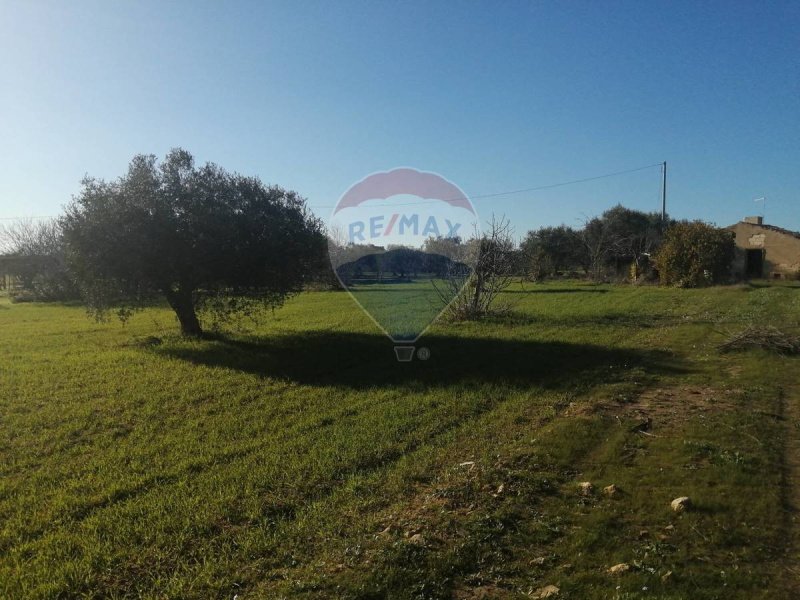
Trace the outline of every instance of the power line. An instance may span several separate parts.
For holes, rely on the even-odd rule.
[[[471,196],[466,197],[470,200],[478,200],[543,190],[587,182],[617,176],[623,175],[662,166],[664,162],[661,162],[626,170],[613,172],[601,175],[578,179],[546,185],[493,193]],[[332,208],[336,205],[309,205],[310,208]],[[444,201],[453,201],[465,199],[463,197],[446,199]],[[405,206],[402,204],[391,204],[389,205],[372,205],[375,206]],[[421,205],[427,203],[419,203],[415,202],[406,204],[405,205]]]
[[[635,168],[589,177],[577,179],[551,184],[525,188],[470,196],[466,196],[470,200],[481,200],[550,189],[593,181],[637,172],[657,167],[663,167],[664,162],[660,162]],[[0,217],[0,220],[50,219],[58,218],[55,214],[39,216]],[[414,206],[435,203],[433,202],[413,202],[415,203],[399,204],[373,205],[374,206],[403,206],[410,205]],[[326,208],[333,208],[337,205],[309,205],[309,208],[315,209]],[[444,199],[446,201],[454,201],[464,199],[464,197]],[[440,200],[435,201],[437,204]]]
[[[586,182],[616,176],[627,174],[660,166],[662,163],[653,164],[623,171],[614,172],[602,175],[553,184],[529,188],[483,195],[473,196],[472,199],[480,199],[507,195],[537,191]]]

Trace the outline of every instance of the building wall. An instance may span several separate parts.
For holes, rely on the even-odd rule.
[[[733,270],[735,276],[744,278],[746,274],[746,250],[764,250],[764,265],[763,276],[767,278],[800,278],[800,237],[796,237],[790,233],[781,232],[755,223],[741,222],[729,228],[734,233],[737,250]]]

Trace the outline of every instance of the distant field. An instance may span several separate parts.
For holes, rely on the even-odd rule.
[[[397,364],[391,343],[343,292],[303,293],[260,324],[236,323],[232,334],[213,341],[185,341],[168,309],[151,309],[135,315],[128,324],[91,322],[77,306],[0,303],[0,598],[363,599],[529,598],[546,585],[558,586],[560,599],[787,599],[797,597],[798,553],[793,507],[797,501],[800,422],[800,361],[757,351],[722,356],[715,348],[725,335],[755,321],[800,329],[800,287],[721,287],[697,291],[555,283],[514,288],[504,297],[514,305],[510,319],[434,325],[418,343],[431,349],[431,360]],[[684,515],[671,512],[670,500],[689,495],[696,506]],[[597,492],[585,498],[577,492],[579,481],[593,481]],[[623,561],[632,568],[622,575],[609,575],[608,568]],[[600,490],[613,482],[621,492],[612,499]]]

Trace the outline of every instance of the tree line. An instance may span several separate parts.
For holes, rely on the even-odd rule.
[[[502,219],[502,242],[495,240],[493,253],[496,261],[499,248],[503,253],[504,272],[533,281],[555,278],[587,279],[597,282],[655,282],[686,287],[725,282],[728,278],[734,251],[733,235],[729,231],[698,221],[692,222],[663,219],[660,213],[647,213],[617,205],[598,216],[586,220],[577,228],[564,225],[542,227],[528,232],[518,244],[514,243],[509,223]],[[329,251],[335,265],[351,262],[360,266],[373,265],[371,270],[381,273],[381,265],[375,261],[382,253],[387,253],[384,271],[398,275],[407,271],[415,259],[419,263],[410,270],[419,271],[422,259],[400,246],[381,247],[372,245],[343,243],[334,236],[329,239]],[[430,238],[423,243],[422,252],[446,257],[457,262],[475,264],[479,259],[482,236],[467,240],[456,238]],[[491,230],[500,223],[494,219],[489,223]],[[487,235],[492,239],[497,232],[491,231]]]
[[[662,221],[661,216],[616,206],[579,227],[543,227],[530,232],[516,245],[508,220],[492,218],[488,231],[472,239],[430,238],[420,250],[343,244],[309,210],[304,199],[295,192],[228,171],[212,163],[197,167],[190,153],[176,148],[159,163],[153,155],[135,156],[124,175],[113,181],[87,177],[59,220],[19,223],[0,229],[0,268],[14,275],[19,284],[18,299],[45,300],[81,299],[98,319],[113,310],[122,318],[162,297],[175,312],[184,335],[201,335],[201,314],[217,322],[234,313],[255,313],[263,307],[279,307],[287,298],[313,284],[339,286],[331,270],[347,266],[338,279],[358,277],[359,271],[388,272],[402,279],[431,275],[462,291],[450,308],[465,318],[488,313],[494,299],[515,276],[537,281],[550,277],[585,277],[593,280],[626,279],[633,281],[660,279],[663,284],[689,286],[724,282],[735,252],[731,233],[700,222]],[[452,297],[451,290],[442,290],[442,297]]]
[[[520,274],[535,280],[559,276],[585,277],[597,281],[659,281],[663,284],[687,287],[726,282],[730,276],[730,268],[735,252],[734,238],[732,233],[700,221],[677,221],[669,218],[663,219],[660,213],[648,213],[630,209],[617,205],[599,216],[586,220],[579,229],[566,226],[545,227],[529,232],[520,245]]]

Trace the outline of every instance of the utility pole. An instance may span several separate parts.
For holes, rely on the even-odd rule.
[[[662,165],[662,172],[663,176],[662,183],[662,224],[666,225],[666,196],[667,174],[667,163],[665,160]]]

